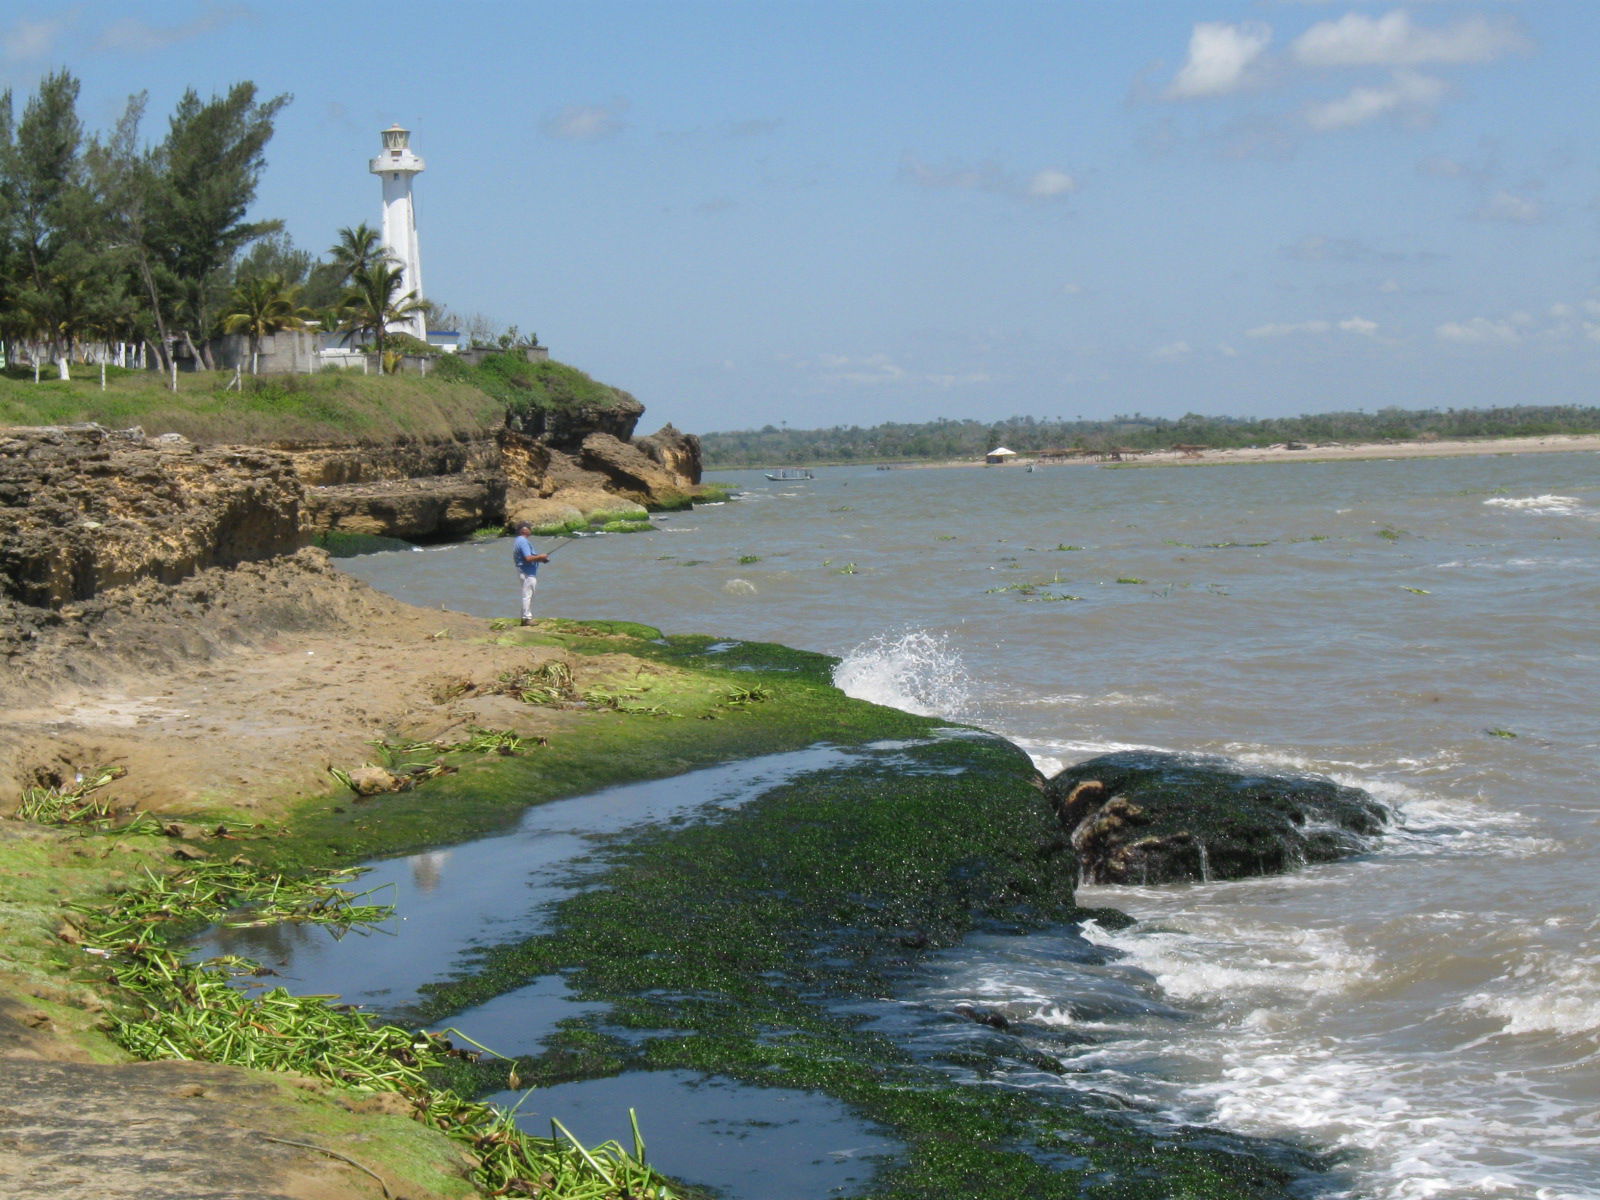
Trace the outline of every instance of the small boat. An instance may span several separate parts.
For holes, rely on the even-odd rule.
[[[767,472],[765,476],[770,481],[786,482],[810,480],[814,479],[813,473],[807,469],[781,469],[773,472]]]

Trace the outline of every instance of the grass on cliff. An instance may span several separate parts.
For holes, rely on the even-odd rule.
[[[230,371],[179,373],[177,392],[157,373],[109,368],[104,391],[95,370],[79,367],[80,377],[65,381],[44,377],[36,384],[30,371],[13,368],[0,374],[0,425],[37,426],[92,422],[111,428],[141,427],[150,436],[173,431],[202,444],[390,441],[400,438],[432,439],[481,434],[502,425],[507,408],[611,407],[624,395],[567,365],[551,362],[535,364],[498,355],[477,368],[449,359],[439,359],[427,377],[415,373],[381,376],[337,369],[309,375],[245,376],[235,391]]]
[[[441,377],[470,383],[501,401],[510,409],[517,411],[539,410],[552,411],[575,408],[602,411],[633,402],[627,393],[595,380],[579,369],[553,360],[530,363],[517,353],[492,355],[474,367],[453,357],[440,360],[437,369]]]

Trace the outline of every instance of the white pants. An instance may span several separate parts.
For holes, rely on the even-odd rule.
[[[524,619],[531,619],[533,598],[537,584],[537,576],[533,574],[521,573],[521,614]]]

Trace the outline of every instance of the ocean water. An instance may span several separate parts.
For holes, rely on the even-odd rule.
[[[1600,456],[1559,454],[1402,461],[1215,465],[1180,468],[829,469],[807,483],[773,483],[756,472],[729,474],[743,498],[662,519],[660,533],[584,538],[561,546],[542,574],[537,608],[545,614],[640,620],[667,630],[782,642],[839,656],[838,684],[853,695],[983,726],[1019,742],[1046,773],[1109,749],[1147,747],[1225,754],[1259,766],[1314,771],[1366,789],[1395,808],[1398,825],[1373,854],[1279,878],[1183,886],[1082,888],[1080,899],[1137,917],[1129,929],[1082,931],[1115,957],[1091,977],[1044,938],[977,939],[936,958],[917,1004],[981,1004],[1043,1029],[1078,1026],[1097,1037],[1079,1049],[1074,1083],[1190,1120],[1306,1142],[1340,1152],[1356,1198],[1570,1200],[1600,1198],[1600,723]],[[349,571],[406,600],[491,616],[514,616],[517,594],[508,541],[347,559]]]

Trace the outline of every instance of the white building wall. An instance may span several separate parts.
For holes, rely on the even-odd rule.
[[[426,168],[423,160],[410,150],[408,132],[395,127],[385,134],[399,134],[399,147],[388,146],[369,164],[370,171],[380,176],[383,202],[381,235],[386,248],[399,264],[402,274],[402,295],[413,293],[418,301],[425,298],[423,287],[413,188],[415,176]],[[427,337],[426,318],[420,313],[396,329],[410,334],[425,342]]]

